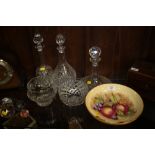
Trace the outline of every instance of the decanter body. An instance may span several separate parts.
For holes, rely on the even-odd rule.
[[[56,37],[56,42],[58,45],[57,49],[58,51],[58,63],[56,67],[52,76],[53,83],[57,86],[54,86],[58,89],[61,85],[64,82],[70,79],[71,79],[75,80],[76,78],[76,73],[72,66],[67,62],[65,55],[65,46],[63,46],[63,45],[65,41],[65,39],[63,35],[59,34]]]
[[[90,61],[92,64],[92,71],[91,75],[89,75],[83,78],[84,82],[88,85],[89,90],[95,87],[96,86],[101,85],[99,84],[110,83],[111,81],[109,79],[103,76],[98,74],[98,65],[101,60],[100,56],[101,54],[101,49],[98,47],[93,47],[89,49]]]

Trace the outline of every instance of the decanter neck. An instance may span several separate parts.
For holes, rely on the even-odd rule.
[[[98,78],[98,65],[94,66],[92,64],[92,71],[91,76],[95,78]]]
[[[40,65],[44,65],[45,63],[43,52],[44,51],[40,51],[39,53],[38,51],[39,59],[39,63]]]
[[[58,57],[59,63],[61,63],[66,62],[65,53],[65,52],[60,53],[59,51],[58,53]]]

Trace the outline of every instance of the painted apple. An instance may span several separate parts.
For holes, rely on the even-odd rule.
[[[117,104],[116,107],[116,111],[119,112],[120,111],[124,113],[125,114],[127,114],[129,110],[129,108],[127,104]]]
[[[114,119],[115,117],[116,119],[116,112],[113,108],[109,106],[106,106],[102,108],[101,112],[103,115],[103,116]]]

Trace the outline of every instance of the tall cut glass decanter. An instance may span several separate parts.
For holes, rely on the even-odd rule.
[[[43,76],[52,74],[53,71],[51,66],[50,66],[46,64],[45,64],[43,52],[43,44],[42,46],[43,40],[43,36],[42,38],[41,34],[37,33],[34,35],[33,41],[35,45],[35,47],[37,50],[39,57],[40,65],[41,66],[37,67],[36,72],[36,76]]]
[[[56,37],[56,42],[58,45],[57,49],[58,51],[58,63],[56,67],[52,76],[53,82],[56,86],[57,90],[59,88],[61,84],[62,84],[66,81],[72,79],[72,80],[76,80],[76,73],[72,66],[67,62],[65,55],[65,48],[64,44],[65,42],[65,38],[62,34],[58,34]]]
[[[53,99],[54,98],[56,94],[56,90],[52,82],[51,77],[53,72],[51,67],[50,66],[45,64],[44,62],[43,53],[43,47],[42,43],[43,41],[43,37],[38,33],[34,35],[33,41],[36,45],[36,48],[38,52],[40,60],[40,65],[36,70],[36,76],[30,80],[27,84],[27,95],[29,99],[35,102],[40,106],[43,107],[48,106],[52,103]]]
[[[101,54],[101,49],[98,47],[94,47],[96,46],[92,47],[89,49],[90,61],[92,65],[92,71],[91,75],[89,75],[83,78],[84,82],[88,85],[89,90],[93,88],[98,85],[106,83],[110,83],[111,81],[107,78],[101,75],[99,75],[98,71],[98,67],[99,63],[101,60],[100,56]]]

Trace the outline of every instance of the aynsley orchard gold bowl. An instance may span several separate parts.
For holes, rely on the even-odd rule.
[[[103,84],[96,87],[89,91],[86,97],[85,101],[86,107],[89,112],[94,118],[103,123],[109,124],[112,125],[123,125],[128,124],[134,121],[142,114],[144,106],[143,100],[142,99],[138,93],[132,89],[126,86],[120,84],[116,84],[111,83],[107,84]]]

